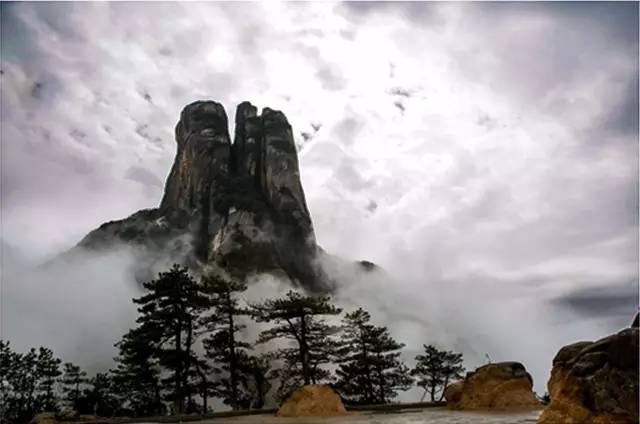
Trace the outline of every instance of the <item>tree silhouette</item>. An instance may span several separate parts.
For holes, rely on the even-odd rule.
[[[148,290],[148,293],[132,301],[140,306],[138,310],[140,315],[137,321],[144,330],[142,334],[147,336],[147,342],[155,346],[154,354],[159,364],[170,372],[162,381],[172,387],[168,396],[173,400],[174,413],[185,412],[185,405],[192,405],[192,386],[189,381],[198,360],[193,350],[194,342],[201,325],[199,314],[209,306],[209,300],[202,288],[189,274],[187,268],[175,264],[168,272],[161,272],[157,279],[143,283],[143,287]]]
[[[52,350],[44,347],[39,347],[36,365],[36,376],[40,378],[37,389],[38,393],[38,402],[42,410],[51,411],[58,411],[58,405],[55,393],[55,386],[58,378],[62,373],[60,369],[61,360],[53,356]]]
[[[450,351],[438,350],[434,345],[423,345],[425,353],[415,357],[417,364],[410,373],[418,378],[417,385],[425,390],[423,397],[429,392],[431,401],[436,401],[436,395],[440,392],[440,401],[444,396],[444,390],[452,380],[461,378],[464,371],[462,354]]]
[[[81,386],[86,382],[86,372],[82,370],[79,366],[73,364],[73,363],[68,362],[63,364],[64,372],[61,381],[62,389],[65,399],[72,408],[79,411],[79,401],[82,394]]]
[[[249,313],[247,309],[241,307],[237,296],[246,290],[246,284],[223,278],[219,276],[209,275],[203,279],[203,286],[209,299],[210,313],[203,321],[209,336],[203,340],[207,358],[214,360],[213,372],[218,375],[218,381],[217,394],[235,410],[239,408],[239,385],[243,377],[240,370],[239,357],[247,355],[243,352],[250,347],[247,343],[239,340],[236,334],[246,326],[238,324],[238,317]]]
[[[305,296],[295,291],[290,291],[282,298],[268,300],[261,304],[253,306],[253,314],[258,322],[268,322],[276,325],[261,333],[257,343],[264,343],[277,339],[289,340],[295,342],[295,347],[289,348],[282,348],[273,353],[272,357],[283,361],[284,367],[271,374],[281,379],[281,385],[279,392],[283,394],[292,388],[301,384],[316,383],[328,376],[329,372],[320,366],[330,361],[337,342],[330,337],[339,331],[338,327],[329,325],[323,321],[322,316],[339,314],[341,310],[330,303],[330,297]]]
[[[151,415],[158,415],[164,412],[161,396],[161,384],[160,380],[161,368],[156,356],[157,344],[151,341],[157,338],[157,331],[147,325],[142,325],[128,331],[116,345],[119,350],[119,355],[115,358],[117,365],[113,373],[113,382],[119,389],[124,401],[136,416]]]

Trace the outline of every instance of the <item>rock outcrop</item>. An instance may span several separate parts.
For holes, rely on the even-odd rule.
[[[544,410],[539,420],[540,424],[566,423],[571,424],[585,423],[602,424],[625,424],[638,423],[639,395],[639,370],[638,363],[639,341],[639,331],[636,327],[626,329],[595,342],[579,342],[563,347],[555,356],[548,388],[551,401]]]
[[[322,270],[318,259],[326,255],[316,243],[314,231],[300,179],[298,159],[291,126],[282,112],[265,108],[260,115],[252,104],[244,102],[237,106],[234,143],[230,140],[227,116],[222,105],[212,101],[199,101],[185,106],[175,130],[177,151],[159,208],[140,211],[125,219],[106,223],[86,236],[79,244],[78,248],[103,249],[119,242],[137,246],[140,253],[140,268],[148,273],[138,271],[139,279],[151,278],[157,270],[152,270],[160,252],[193,268],[212,267],[222,268],[236,277],[243,278],[252,273],[266,272],[285,277],[311,291],[326,291],[331,289],[332,283]],[[355,262],[354,267],[367,268]]]
[[[325,417],[349,415],[344,406],[339,396],[327,385],[306,385],[293,392],[290,396],[279,408],[276,415],[282,417]]]
[[[523,365],[517,362],[504,362],[485,365],[467,374],[464,380],[454,383],[446,388],[444,395],[449,408],[459,410],[524,410],[541,408],[541,404],[536,398],[532,390],[532,378]]]

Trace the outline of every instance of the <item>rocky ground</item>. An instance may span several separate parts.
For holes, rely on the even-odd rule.
[[[235,424],[292,424],[296,423],[307,424],[338,424],[342,423],[349,424],[416,424],[420,423],[439,424],[531,424],[536,422],[541,411],[519,412],[483,412],[451,411],[444,408],[427,408],[420,410],[412,410],[389,413],[358,413],[348,417],[310,418],[283,418],[272,415],[259,415],[216,419],[199,422],[199,424],[220,424],[224,423]]]

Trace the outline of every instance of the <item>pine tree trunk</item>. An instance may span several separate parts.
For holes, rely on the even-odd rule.
[[[235,348],[234,329],[233,311],[231,299],[229,290],[226,292],[226,299],[228,316],[229,348],[229,361],[231,393],[231,405],[233,410],[237,410],[238,408],[237,376],[237,365]]]
[[[175,337],[175,346],[176,356],[178,359],[176,366],[175,376],[175,380],[174,387],[175,385],[174,402],[174,413],[178,414],[182,413],[183,407],[182,386],[181,388],[182,380],[182,362],[183,360],[182,355],[181,336],[182,330],[180,321],[176,324]]]
[[[385,383],[383,374],[382,370],[378,364],[376,368],[377,370],[378,377],[379,391],[379,397],[378,399],[379,403],[384,404],[386,400],[385,397],[384,393],[385,387]],[[380,355],[378,355],[379,362],[381,360]]]
[[[371,369],[368,362],[366,344],[363,332],[361,327],[360,329],[360,337],[362,352],[362,361],[364,365],[365,379],[366,384],[365,391],[366,389],[365,398],[365,402],[368,403],[374,402],[372,396],[374,391],[372,373]]]
[[[257,400],[255,405],[253,406],[256,408],[262,408],[264,404],[264,385],[262,380],[261,377],[256,376],[255,378],[256,384]]]
[[[53,383],[50,379],[47,383],[46,398],[46,408],[49,409],[54,409],[53,400],[53,395],[52,391]]]
[[[79,378],[76,382],[76,387],[74,395],[74,402],[73,400],[74,405],[74,409],[78,410],[77,409],[78,407],[79,389],[79,385],[80,383]]]
[[[447,376],[445,379],[441,394],[439,401],[443,401],[444,397],[444,394],[448,384],[449,377]]]
[[[207,396],[207,391],[206,378],[203,373],[201,377],[202,379],[202,394],[201,394],[203,401],[203,406],[202,413],[204,416],[207,412],[207,405],[208,401]]]
[[[156,412],[159,413],[161,412],[159,408],[161,408],[159,406],[161,403],[160,394],[160,390],[159,386],[156,381],[154,385],[154,407]]]
[[[192,398],[191,387],[189,383],[189,372],[191,365],[191,350],[192,340],[193,324],[190,318],[187,324],[187,334],[185,350],[186,355],[185,360],[185,367],[183,373],[183,387],[187,399],[187,403],[186,408],[189,408],[191,403]]]
[[[303,313],[300,318],[301,325],[300,346],[300,357],[302,368],[304,383],[305,385],[309,385],[311,380],[310,377],[310,373],[308,361],[308,349],[306,337],[306,325],[305,316]]]

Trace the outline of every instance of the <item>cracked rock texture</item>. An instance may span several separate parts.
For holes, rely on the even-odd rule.
[[[540,424],[566,423],[571,424],[585,423],[602,424],[627,424],[638,423],[639,395],[639,368],[638,364],[639,342],[639,327],[631,327],[594,342],[579,342],[563,347],[554,358],[552,371],[548,386],[551,401],[544,410],[539,420]]]
[[[458,410],[500,410],[504,411],[515,410],[530,410],[540,409],[541,405],[532,391],[533,383],[530,375],[522,364],[518,362],[501,362],[484,365],[467,374],[464,380],[449,385],[446,389],[444,395],[446,399],[448,408]]]
[[[78,244],[80,248],[101,249],[123,242],[136,247],[140,255],[140,268],[137,272],[141,279],[150,278],[159,252],[175,260],[197,269],[212,267],[222,269],[239,279],[254,273],[269,273],[290,279],[293,283],[309,290],[321,292],[330,290],[333,284],[319,266],[319,259],[328,256],[316,243],[315,235],[300,178],[298,158],[291,126],[282,112],[266,108],[259,115],[256,108],[247,101],[237,106],[234,141],[230,140],[227,115],[222,105],[213,101],[198,101],[185,106],[175,130],[177,153],[166,183],[164,195],[158,208],[139,211],[125,219],[106,223],[90,233]],[[350,264],[366,273],[370,269],[361,263]]]

